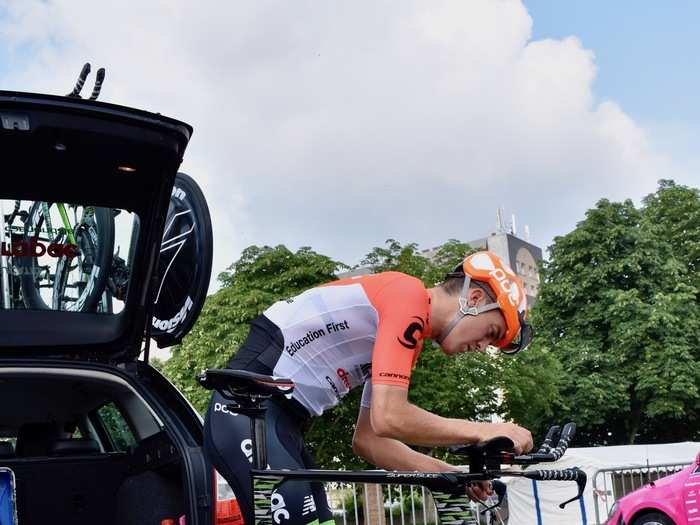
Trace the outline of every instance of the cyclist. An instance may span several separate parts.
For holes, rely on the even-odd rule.
[[[311,418],[338,404],[350,390],[364,384],[361,406],[353,439],[353,451],[376,466],[390,470],[445,471],[456,470],[452,465],[412,450],[408,445],[434,446],[480,442],[500,435],[512,438],[517,454],[532,449],[531,432],[512,423],[480,423],[438,416],[409,403],[407,396],[411,373],[426,338],[434,339],[448,356],[470,351],[484,351],[490,344],[511,355],[527,347],[534,333],[526,321],[526,298],[521,279],[493,252],[484,251],[469,255],[440,285],[427,290],[419,279],[395,271],[334,281],[308,290],[292,298],[275,303],[251,323],[250,335],[229,362],[229,368],[291,378],[296,386],[290,399],[270,400],[266,415],[268,459],[270,467],[296,469],[317,468],[303,444],[303,429]],[[205,421],[205,453],[217,470],[226,478],[236,494],[246,523],[252,525],[253,517],[250,471],[252,458],[249,418],[229,412],[224,397],[214,392]],[[273,521],[297,524],[333,522],[321,483],[286,482],[272,496]],[[482,500],[492,492],[486,483],[468,489],[469,497]]]

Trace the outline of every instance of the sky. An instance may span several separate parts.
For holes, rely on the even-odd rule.
[[[699,78],[694,56],[700,38],[692,24],[700,14],[700,4],[692,2],[601,1],[487,0],[318,2],[313,0],[213,2],[202,8],[200,3],[158,0],[106,3],[83,0],[0,0],[0,89],[67,94],[85,60],[108,69],[101,100],[157,112],[189,122],[195,130],[181,169],[200,182],[212,212],[214,237],[214,276],[236,260],[242,249],[252,244],[307,246],[348,264],[357,264],[370,249],[391,238],[429,248],[452,238],[471,241],[495,231],[497,207],[515,215],[519,229],[528,224],[532,242],[546,248],[556,236],[567,233],[600,198],[639,200],[656,189],[656,180],[670,177],[683,184],[700,186],[700,156],[695,145],[700,137]]]

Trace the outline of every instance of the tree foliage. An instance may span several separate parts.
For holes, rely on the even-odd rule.
[[[700,310],[698,298],[698,265],[700,250],[700,203],[698,191],[662,181],[657,192],[647,197],[639,209],[629,200],[619,203],[601,200],[569,234],[556,238],[550,249],[550,260],[545,265],[538,303],[533,316],[538,335],[532,350],[539,355],[556,355],[564,373],[559,384],[563,411],[580,424],[579,443],[585,440],[590,444],[613,444],[697,438],[698,426],[697,410],[700,406],[700,348],[696,340],[700,329]]]

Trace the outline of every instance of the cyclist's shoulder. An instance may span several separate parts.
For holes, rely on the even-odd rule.
[[[421,280],[413,276],[397,271],[388,271],[377,274],[380,278],[379,280],[383,286],[382,290],[386,293],[398,293],[398,294],[410,292],[411,293],[425,293],[426,288]]]
[[[355,276],[341,279],[322,284],[318,288],[335,286],[360,285],[370,293],[374,293],[390,289],[395,290],[403,288],[421,290],[425,290],[425,287],[420,279],[398,271],[387,271],[378,273]]]

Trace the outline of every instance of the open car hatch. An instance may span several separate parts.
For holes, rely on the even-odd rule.
[[[156,114],[83,99],[0,91],[0,161],[2,168],[0,198],[0,357],[65,356],[86,356],[109,361],[135,359],[141,350],[145,332],[151,333],[160,346],[177,344],[190,329],[204,302],[211,269],[211,224],[205,199],[193,179],[177,172],[193,129],[185,123]]]

